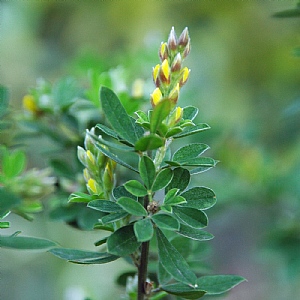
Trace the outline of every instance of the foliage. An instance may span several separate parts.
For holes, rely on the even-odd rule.
[[[186,299],[197,299],[205,295],[221,294],[229,290],[245,279],[234,275],[219,275],[203,276],[188,260],[190,253],[181,249],[186,245],[196,248],[198,243],[212,239],[213,235],[203,230],[208,224],[207,210],[216,204],[216,197],[212,189],[202,186],[189,187],[191,176],[207,171],[216,166],[217,161],[212,158],[202,156],[210,147],[202,143],[190,143],[174,151],[171,146],[173,141],[207,130],[209,126],[204,123],[197,124],[193,122],[198,112],[197,107],[189,106],[182,108],[177,105],[181,89],[189,78],[190,70],[182,65],[190,50],[190,37],[186,27],[177,39],[173,27],[167,42],[161,44],[159,51],[160,63],[153,68],[153,79],[155,88],[150,98],[152,108],[146,112],[140,109],[135,110],[135,119],[132,114],[134,106],[131,97],[120,99],[107,84],[110,78],[93,74],[90,90],[84,91],[73,78],[65,78],[57,82],[52,86],[43,80],[25,97],[23,102],[30,118],[22,122],[33,131],[47,135],[51,140],[56,142],[65,153],[81,141],[80,131],[93,123],[101,122],[85,132],[84,143],[77,147],[77,157],[84,167],[83,175],[87,192],[84,191],[84,184],[74,176],[80,168],[73,160],[50,159],[50,164],[59,180],[59,187],[64,195],[75,182],[80,191],[72,191],[67,203],[61,203],[49,214],[54,218],[59,218],[82,229],[92,229],[104,231],[109,234],[94,244],[101,247],[101,251],[89,251],[64,248],[51,241],[29,237],[20,237],[17,232],[11,236],[1,236],[0,246],[15,249],[43,249],[62,259],[79,264],[103,264],[117,259],[130,257],[137,270],[137,280],[129,278],[127,289],[129,299],[159,299],[167,294],[173,295]],[[21,182],[19,177],[25,163],[25,154],[19,151],[13,152],[3,149],[1,182],[5,187],[1,189],[1,216],[5,217],[10,211],[24,216],[27,211],[20,209],[27,196],[30,200],[30,209],[39,205],[32,194],[25,195],[14,187],[14,182]],[[157,279],[153,281],[148,278],[150,268],[155,274]],[[95,91],[100,87],[100,105],[96,99]],[[83,111],[93,116],[87,119],[83,118]],[[53,187],[53,182],[47,182],[47,186]],[[7,223],[3,222],[1,227],[8,227]],[[126,173],[118,173],[118,168]],[[101,114],[106,120],[100,120]]]

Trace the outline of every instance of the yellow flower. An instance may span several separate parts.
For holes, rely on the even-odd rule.
[[[151,95],[151,102],[153,106],[156,106],[160,101],[162,97],[162,94],[159,88],[156,88]]]
[[[156,84],[156,82],[157,80],[160,67],[160,66],[158,63],[153,69],[153,79]]]
[[[168,97],[172,103],[176,104],[178,100],[180,87],[178,82],[175,87],[175,88],[172,89]]]
[[[89,179],[87,184],[91,191],[95,194],[99,193],[98,192],[98,187],[97,189],[98,185],[97,182],[92,178]]]
[[[25,95],[23,98],[23,107],[27,110],[33,113],[36,113],[38,110],[38,108],[35,102],[35,100],[33,96],[31,95]]]
[[[180,77],[180,81],[179,83],[181,88],[184,84],[185,84],[188,79],[190,71],[187,67],[185,67],[181,70]]]
[[[175,122],[178,123],[176,122],[180,121],[181,118],[183,114],[183,109],[181,107],[177,107],[175,111]]]
[[[94,166],[95,164],[95,158],[93,154],[92,154],[90,150],[88,150],[87,149],[86,154],[88,158],[92,163]]]
[[[162,82],[169,82],[170,78],[170,68],[168,62],[168,61],[169,60],[165,59],[162,64],[161,67],[161,76],[162,74],[161,78]]]
[[[161,61],[163,61],[168,58],[168,48],[167,43],[162,43],[160,47],[159,54]]]

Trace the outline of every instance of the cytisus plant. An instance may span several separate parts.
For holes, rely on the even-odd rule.
[[[172,141],[210,129],[206,123],[197,124],[193,122],[198,112],[197,108],[193,106],[181,107],[177,105],[181,89],[188,81],[190,70],[182,65],[191,48],[188,30],[186,27],[178,38],[172,28],[167,42],[161,44],[159,50],[160,63],[153,68],[153,79],[155,87],[150,97],[152,108],[147,111],[136,111],[136,118],[130,116],[114,92],[105,86],[100,87],[100,100],[103,113],[107,121],[106,125],[99,124],[86,132],[84,147],[78,147],[78,157],[85,168],[83,173],[88,193],[72,193],[68,202],[80,202],[99,212],[100,219],[93,228],[107,232],[106,237],[94,243],[100,250],[95,252],[63,248],[49,241],[32,238],[32,242],[39,242],[53,254],[63,259],[79,264],[97,264],[106,263],[123,257],[131,260],[136,269],[136,275],[127,279],[127,299],[162,299],[168,294],[187,299],[198,299],[205,295],[219,294],[227,291],[245,279],[234,275],[217,275],[203,276],[196,267],[188,262],[188,253],[178,250],[175,241],[179,239],[180,243],[189,245],[196,250],[197,244],[214,238],[211,234],[203,230],[209,222],[205,211],[216,204],[216,196],[211,189],[201,186],[189,187],[190,178],[215,166],[218,161],[201,155],[209,149],[208,145],[197,142],[186,145],[172,152]],[[19,237],[14,236],[2,238],[2,244],[16,242]],[[120,170],[124,176],[118,176]]]

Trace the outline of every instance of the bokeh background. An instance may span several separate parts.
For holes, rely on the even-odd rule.
[[[297,299],[300,295],[300,81],[299,33],[300,18],[273,18],[273,14],[279,11],[296,8],[296,1],[177,0],[171,1],[124,0],[104,1],[12,1],[0,1],[0,82],[9,88],[11,104],[16,111],[21,110],[23,97],[31,86],[35,86],[37,78],[44,78],[53,82],[61,76],[70,75],[82,77],[91,65],[128,69],[127,81],[130,86],[138,77],[151,85],[145,85],[145,93],[152,90],[151,79],[152,67],[158,63],[157,51],[161,41],[166,40],[172,25],[178,34],[188,25],[192,44],[191,53],[185,63],[192,71],[189,81],[182,91],[180,100],[182,106],[192,104],[199,107],[199,121],[208,123],[212,129],[194,138],[211,146],[210,155],[221,161],[216,168],[199,176],[193,183],[208,186],[214,190],[218,198],[218,204],[208,212],[210,220],[208,231],[215,235],[207,261],[215,274],[236,274],[246,277],[248,282],[242,284],[220,299],[232,300],[273,299]],[[0,249],[1,273],[0,288],[3,300],[35,300],[44,299],[81,300],[85,297],[100,300],[120,299],[123,290],[114,284],[120,270],[127,271],[128,265],[121,261],[99,266],[81,266],[71,264],[44,253],[10,251],[6,249]],[[64,224],[47,220],[38,215],[32,223],[11,215],[12,227],[5,232],[12,233],[20,229],[24,235],[44,237],[57,241],[65,246],[89,249],[97,238],[97,232],[82,233]],[[45,167],[44,158],[37,149],[29,149],[30,166]]]

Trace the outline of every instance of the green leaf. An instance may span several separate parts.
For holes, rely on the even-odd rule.
[[[117,133],[113,130],[106,126],[102,124],[97,124],[96,127],[97,128],[103,133],[117,140],[119,140],[119,137]]]
[[[177,280],[184,283],[194,286],[196,282],[196,275],[192,272],[187,263],[178,251],[168,240],[160,229],[156,227],[156,233],[158,249],[159,260],[162,265],[166,270],[169,273]]]
[[[166,214],[162,213],[158,213],[160,214],[155,214],[151,217],[154,222],[160,229],[164,229],[174,231],[179,230],[180,226],[180,225],[177,219],[176,219],[171,215]]]
[[[173,212],[179,220],[182,223],[191,227],[199,229],[207,226],[208,222],[208,220],[206,214],[200,210],[194,209],[195,208],[173,206]]]
[[[164,188],[165,187],[169,184],[173,177],[173,172],[170,168],[166,168],[166,169],[161,170],[157,175],[155,179],[152,187],[152,191],[157,191]]]
[[[135,216],[147,216],[147,212],[145,208],[138,202],[134,200],[131,198],[126,197],[122,197],[118,199],[117,204],[119,205],[126,211],[130,214],[134,215]]]
[[[92,196],[91,195],[79,192],[75,192],[77,193],[73,193],[69,196],[68,201],[68,202],[73,203],[71,202],[76,203],[82,203],[80,202],[86,203],[90,202],[92,200]]]
[[[144,183],[148,190],[150,189],[152,185],[155,178],[156,174],[155,166],[152,160],[152,159],[147,156],[142,156],[140,159],[139,165],[139,169],[140,175]]]
[[[137,200],[137,197],[133,195],[129,192],[127,191],[123,185],[122,185],[120,186],[119,186],[113,189],[113,195],[116,200],[122,197],[127,197],[131,198],[135,200]]]
[[[138,242],[134,232],[133,225],[131,224],[120,228],[116,231],[108,238],[107,242],[108,252],[114,255],[121,256],[127,256],[129,255],[138,249],[141,244],[142,243]]]
[[[134,149],[133,147],[118,143],[107,141],[100,136],[99,138],[98,136],[88,133],[91,138],[95,141],[99,143],[100,145],[104,145],[108,147],[116,150],[125,151],[129,152],[134,151]]]
[[[155,134],[151,134],[141,137],[135,144],[135,150],[144,152],[145,151],[150,150],[154,150],[159,148],[163,146],[164,144],[164,139]]]
[[[150,117],[150,132],[152,133],[156,133],[157,130],[161,124],[164,119],[168,116],[172,109],[170,100],[166,98],[159,102],[155,107]]]
[[[2,229],[9,228],[10,227],[10,223],[8,222],[0,222],[0,228]]]
[[[124,212],[122,208],[116,203],[112,201],[106,200],[93,200],[89,202],[87,206],[90,208],[104,212],[112,213],[119,212]]]
[[[212,275],[210,276],[203,276],[197,279],[197,283],[199,287],[200,288],[206,291],[208,295],[212,295],[219,294],[226,292],[245,280],[245,278],[239,276],[233,275]]]
[[[170,165],[175,166],[186,166],[205,167],[213,167],[218,163],[214,159],[206,157],[198,157],[194,158],[187,158],[184,162],[170,161],[164,161]]]
[[[186,200],[181,196],[176,196],[173,198],[168,200],[165,204],[165,205],[169,205],[172,206],[186,203]]]
[[[175,135],[174,138],[179,138],[191,135],[202,131],[210,129],[210,127],[209,125],[204,123],[200,123],[200,124],[192,126],[187,127],[186,126],[182,132]]]
[[[101,218],[101,220],[103,224],[107,224],[112,223],[121,219],[122,219],[128,215],[128,213],[126,212],[114,212],[116,213],[111,213]]]
[[[89,251],[75,249],[63,248],[54,248],[47,251],[54,255],[60,258],[74,263],[85,264],[102,264],[110,262],[120,258],[117,256],[106,253],[102,253]]]
[[[205,231],[194,228],[191,227],[183,224],[181,224],[180,227],[180,229],[177,233],[188,238],[199,241],[204,241],[213,239],[214,236],[211,234]]]
[[[58,246],[55,242],[45,239],[36,238],[30,237],[10,236],[0,236],[0,247],[7,248],[16,249],[41,250],[48,249],[54,247]]]
[[[177,126],[178,127],[174,127],[168,130],[165,136],[167,138],[171,137],[182,132],[183,130],[181,127]]]
[[[193,106],[188,106],[183,108],[183,114],[182,118],[185,120],[191,120],[191,121],[197,116],[198,112],[198,108],[197,108]]]
[[[173,198],[178,194],[179,190],[178,188],[174,188],[168,191],[168,192],[165,196],[164,202],[169,201]]]
[[[177,150],[174,154],[172,160],[181,163],[183,163],[192,158],[196,158],[197,157],[206,151],[209,147],[208,145],[201,143],[196,143],[192,144],[189,144]]]
[[[189,185],[190,179],[190,173],[187,169],[180,167],[178,167],[173,170],[173,175],[174,173],[172,180],[165,189],[167,193],[170,189],[176,188],[180,190],[180,191],[184,191],[187,187]]]
[[[19,205],[22,201],[18,196],[6,190],[5,188],[1,187],[0,188],[0,218],[4,217],[10,210]]]
[[[116,133],[122,138],[127,141],[131,144],[134,145],[139,138],[140,137],[138,133],[137,125],[133,121],[127,113],[125,109],[116,95],[113,91],[106,87],[101,87],[100,94],[100,98],[102,106],[103,111],[106,118]]]
[[[197,209],[205,210],[210,208],[215,205],[216,201],[216,197],[214,192],[210,189],[205,187],[194,187],[190,189],[181,194],[181,196],[185,198],[187,202],[188,203],[181,205],[184,206],[191,207]]]
[[[134,223],[134,231],[138,242],[145,242],[150,240],[153,236],[153,231],[154,233],[153,226],[153,225],[150,219],[149,218],[145,218]]]
[[[164,285],[160,288],[163,288],[161,289],[171,294],[181,297],[185,299],[198,299],[205,295],[206,293],[207,292],[197,287],[190,286],[182,283],[173,283],[175,284]]]
[[[119,158],[119,157],[103,147],[98,143],[96,143],[96,147],[105,155],[117,163],[133,171],[138,172],[138,170],[125,162]]]
[[[132,194],[138,197],[142,197],[146,195],[147,195],[147,190],[139,181],[135,180],[128,180],[124,185],[125,189]]]
[[[159,261],[158,266],[157,275],[158,277],[158,281],[160,285],[167,284],[170,280],[171,282],[172,277],[165,269]]]
[[[5,177],[10,178],[12,178],[19,175],[24,169],[25,168],[26,158],[25,154],[21,151],[18,150],[11,153],[5,153],[2,164],[2,171]]]

